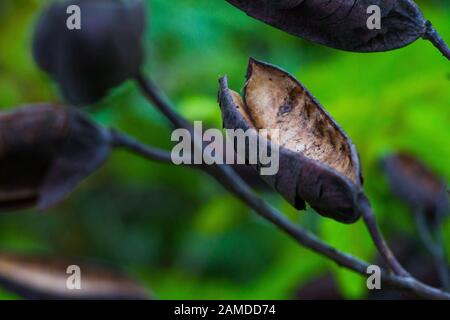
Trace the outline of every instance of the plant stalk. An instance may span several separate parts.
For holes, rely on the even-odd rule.
[[[444,243],[440,226],[436,226],[435,236],[433,240],[432,232],[429,225],[426,220],[423,212],[420,210],[415,213],[417,230],[422,243],[426,249],[430,253],[434,260],[435,265],[438,273],[441,284],[444,290],[448,292],[450,289],[450,282],[449,271],[446,257],[444,247]]]
[[[403,268],[387,244],[380,230],[371,206],[369,200],[364,196],[362,196],[359,204],[362,216],[365,224],[379,252],[387,264],[388,267],[397,275],[405,277],[410,277],[409,273]]]

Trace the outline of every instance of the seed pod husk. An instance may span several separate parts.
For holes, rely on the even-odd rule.
[[[423,163],[415,157],[405,152],[402,152],[386,156],[381,162],[383,170],[388,178],[391,188],[397,197],[407,204],[416,214],[425,214],[430,225],[437,225],[441,220],[449,211],[449,201],[447,191],[447,183],[430,169]]]
[[[78,260],[47,256],[26,256],[22,254],[0,253],[0,285],[10,291],[17,294],[26,299],[55,299],[100,300],[139,300],[150,299],[145,289],[134,281],[121,273],[106,267],[85,263]],[[68,283],[75,286],[77,281],[70,281],[70,276],[76,276],[75,272],[79,272],[80,278],[80,289],[68,287]],[[70,266],[80,267],[78,269],[69,269]]]
[[[385,51],[403,47],[413,42],[427,33],[427,22],[417,5],[411,0],[398,0],[394,1],[378,0],[338,0],[334,1],[322,0],[284,1],[278,9],[275,1],[265,0],[226,0],[231,4],[245,12],[250,16],[291,34],[320,44],[339,49],[358,52],[374,52]],[[381,29],[371,29],[367,26],[371,13],[368,13],[368,7],[375,5],[381,9]]]
[[[229,89],[226,77],[221,79],[219,97],[223,120],[224,128],[249,130],[272,129],[279,129],[279,172],[272,176],[260,176],[298,210],[305,209],[305,201],[322,215],[346,223],[354,223],[360,217],[359,202],[363,196],[362,189],[362,178],[358,154],[350,139],[313,96],[293,77],[286,72],[274,66],[250,59],[243,100],[239,94]],[[259,163],[255,167],[259,172],[261,167]]]
[[[88,119],[79,111],[74,108],[66,108],[45,104],[19,108],[12,111],[0,114],[0,211],[15,209],[37,205],[39,209],[45,209],[56,204],[63,199],[85,178],[98,168],[105,160],[110,153],[109,135],[107,131],[97,126]]]
[[[73,105],[84,105],[96,102],[106,95],[108,90],[119,85],[128,79],[135,77],[139,72],[144,56],[141,38],[145,28],[145,7],[141,0],[71,0],[73,1],[56,2],[50,5],[41,16],[37,24],[33,40],[33,54],[37,64],[57,82],[65,98]],[[67,26],[67,20],[70,16],[65,12],[70,4],[79,6],[81,13],[81,29],[70,30]]]

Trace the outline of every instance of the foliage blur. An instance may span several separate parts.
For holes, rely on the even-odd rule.
[[[341,295],[346,298],[367,298],[365,280],[298,246],[272,226],[264,222],[207,176],[197,171],[148,162],[126,152],[116,152],[107,164],[91,177],[65,202],[48,212],[41,213],[31,210],[0,215],[0,250],[73,256],[108,263],[127,271],[163,299],[274,299],[297,298],[300,287],[316,278],[331,274]],[[203,120],[209,126],[221,126],[221,120],[216,98],[218,76],[228,74],[231,88],[242,88],[248,56],[278,65],[291,72],[316,96],[352,138],[361,155],[367,193],[372,201],[383,231],[391,242],[407,239],[417,251],[423,250],[416,240],[416,230],[407,208],[394,198],[378,166],[378,159],[386,153],[404,149],[416,155],[446,179],[450,179],[450,145],[450,69],[448,61],[429,43],[421,40],[403,49],[385,53],[363,54],[343,52],[306,42],[249,18],[223,0],[148,0],[149,27],[145,39],[148,55],[145,70],[167,92],[182,114],[192,120]],[[29,52],[33,26],[40,11],[48,0],[1,0],[0,8],[0,108],[4,109],[38,101],[61,101],[55,85],[35,65]],[[99,104],[88,109],[94,118],[105,125],[117,127],[153,145],[170,148],[170,130],[166,122],[142,97],[132,81],[115,90]],[[375,251],[362,222],[348,226],[321,218],[311,211],[297,212],[275,194],[263,189],[260,194],[293,220],[311,230],[337,247],[365,259],[375,260]],[[419,1],[424,12],[446,40],[450,43],[450,4],[448,0]],[[450,249],[450,220],[444,226],[447,245]],[[15,297],[0,289],[0,299]],[[424,253],[425,261],[431,263],[431,259]]]

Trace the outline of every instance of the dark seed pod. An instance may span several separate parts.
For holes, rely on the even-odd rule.
[[[65,98],[72,104],[79,105],[94,103],[103,97],[109,89],[119,85],[128,79],[137,76],[143,60],[143,49],[141,38],[145,28],[145,8],[141,0],[70,0],[62,2],[56,2],[49,6],[39,19],[33,39],[33,53],[37,64],[57,81]],[[81,29],[70,30],[67,26],[67,20],[70,15],[65,12],[70,5],[78,5],[81,13]]]
[[[447,190],[447,185],[444,180],[434,173],[429,168],[416,158],[406,153],[398,153],[384,158],[381,163],[391,185],[393,192],[413,210],[417,214],[425,214],[430,224],[436,224],[450,211]]]
[[[87,119],[83,114],[72,108],[65,108],[49,105],[35,105],[17,109],[11,112],[0,114],[0,210],[7,210],[37,205],[39,209],[45,209],[57,203],[67,196],[80,182],[98,168],[108,156],[110,149],[108,131],[98,127]]]
[[[283,1],[280,8],[273,4],[277,1],[261,0],[226,0],[231,4],[245,12],[250,16],[289,33],[326,46],[349,51],[364,52],[375,52],[391,50],[405,46],[421,37],[427,36],[429,26],[417,5],[411,0],[325,0]],[[373,12],[368,12],[368,8],[375,5],[381,9],[381,29],[368,28],[367,24]]]
[[[344,132],[319,103],[295,78],[279,68],[250,59],[244,93],[244,99],[237,93],[228,89],[226,77],[221,79],[219,97],[224,125],[228,129],[279,129],[279,171],[273,176],[260,176],[290,202],[295,207],[300,210],[305,209],[305,201],[322,215],[346,223],[353,223],[360,217],[359,202],[363,196],[359,157],[353,144]]]
[[[2,253],[0,257],[0,285],[10,291],[17,294],[26,299],[55,299],[100,300],[141,300],[150,299],[144,288],[129,278],[114,270],[90,264],[82,263],[72,259],[62,259],[57,257],[27,256],[18,254]],[[70,276],[75,274],[79,272],[80,280],[79,289],[68,287],[68,285],[77,285],[76,281],[71,281]]]

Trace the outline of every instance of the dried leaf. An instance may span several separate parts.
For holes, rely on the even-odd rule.
[[[360,214],[358,206],[359,199],[362,195],[362,180],[359,159],[355,147],[344,132],[311,94],[292,76],[276,67],[251,59],[249,64],[243,100],[239,94],[228,89],[226,78],[222,78],[219,96],[225,129],[280,129],[279,172],[274,176],[262,176],[266,181],[286,198],[296,209],[305,209],[305,200],[322,215],[347,223],[355,222]]]
[[[281,1],[277,8],[277,0],[226,0],[231,4],[244,11],[250,16],[289,33],[326,46],[349,51],[364,52],[374,52],[391,50],[408,45],[427,33],[427,23],[417,5],[411,0],[327,0]],[[367,13],[368,6],[377,5],[381,10],[381,29],[369,29],[366,24],[372,13]]]
[[[450,211],[447,190],[447,185],[443,179],[436,174],[424,164],[412,155],[405,153],[398,153],[386,157],[382,161],[382,166],[388,178],[394,193],[407,204],[408,204],[415,213],[426,214],[429,222],[434,224],[439,222],[442,217]]]
[[[93,103],[97,101],[107,94],[108,90],[138,75],[144,56],[141,38],[146,25],[145,6],[141,0],[127,0],[123,1],[105,0],[72,0],[61,2],[55,2],[48,7],[39,19],[33,38],[33,54],[37,64],[57,81],[65,97],[73,105],[83,105]],[[69,5],[79,5],[81,12],[81,30],[69,30],[66,25],[68,17],[66,10]]]
[[[7,210],[31,206],[37,203],[38,209],[45,209],[56,204],[63,199],[85,178],[97,169],[108,157],[110,150],[109,136],[107,131],[90,122],[83,114],[72,108],[65,108],[52,105],[34,105],[17,109],[7,113],[0,114],[0,210]]]
[[[106,268],[80,262],[73,259],[63,259],[55,257],[27,256],[16,254],[4,253],[0,255],[0,285],[26,299],[73,299],[94,300],[115,299],[142,300],[150,298],[144,288],[131,279],[116,271]],[[79,266],[79,272],[81,289],[71,289],[67,287],[68,280],[72,273],[67,272],[69,266]]]

